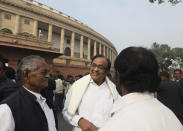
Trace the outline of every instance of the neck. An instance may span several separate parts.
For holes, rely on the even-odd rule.
[[[93,81],[99,86],[106,80],[104,79],[101,81]]]
[[[38,93],[40,94],[40,90],[33,87],[29,85],[25,84],[24,83],[24,87],[29,90],[33,92]]]
[[[123,96],[129,93],[126,89],[122,87],[122,96]]]

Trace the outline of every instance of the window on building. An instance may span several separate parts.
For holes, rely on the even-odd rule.
[[[5,14],[4,17],[5,19],[10,20],[11,20],[11,15],[9,14]]]
[[[64,55],[67,56],[71,56],[71,49],[68,47],[66,47],[64,51]]]
[[[70,39],[67,39],[67,44],[70,44]]]
[[[30,24],[30,20],[28,19],[24,19],[24,24],[29,25]]]

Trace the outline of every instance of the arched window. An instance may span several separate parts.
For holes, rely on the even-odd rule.
[[[13,33],[10,29],[6,28],[4,28],[0,30],[0,32],[9,34],[13,34]]]
[[[66,47],[64,51],[64,55],[67,56],[71,56],[71,49],[68,47]]]

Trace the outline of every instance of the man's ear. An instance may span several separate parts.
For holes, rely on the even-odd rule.
[[[23,70],[22,76],[23,74],[23,79],[27,79],[26,80],[28,79],[29,71],[30,70],[27,69]]]

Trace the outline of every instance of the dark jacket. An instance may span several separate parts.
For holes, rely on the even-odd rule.
[[[52,106],[53,109],[53,97],[54,95],[53,90],[57,89],[56,88],[56,85],[55,80],[51,79],[48,79],[48,87],[45,88],[41,91],[41,95],[46,98],[46,100],[48,104],[48,105]]]
[[[10,108],[12,112],[15,123],[15,131],[48,131],[48,125],[46,117],[42,109],[39,104],[36,100],[36,97],[25,89],[21,87],[17,92],[13,94],[9,97],[1,102],[1,104],[4,103],[6,103]]]
[[[183,79],[182,77],[179,81],[180,93],[181,101],[183,105]]]
[[[9,79],[5,77],[4,77],[0,79],[0,102],[4,99],[6,98],[13,93],[17,91],[18,87],[18,85],[16,83]]]
[[[176,82],[175,82],[168,80],[163,80],[165,81],[161,81],[159,88],[158,86],[157,97],[159,101],[160,101],[166,106],[173,111],[182,124],[183,124],[183,104],[181,100],[180,91],[180,87],[178,83]]]

